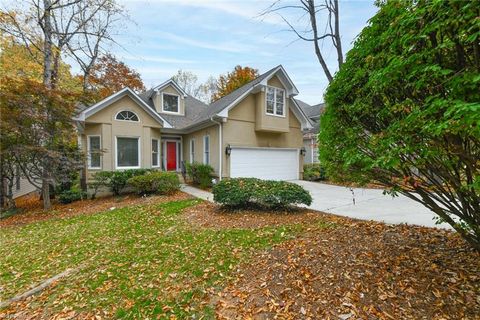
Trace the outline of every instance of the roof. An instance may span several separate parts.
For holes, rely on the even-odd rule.
[[[295,99],[296,101],[302,109],[307,116],[312,119],[319,118],[320,115],[323,111],[325,107],[325,103],[321,103],[314,105],[310,105],[298,99]]]
[[[182,129],[192,124],[197,122],[196,120],[202,112],[203,113],[208,107],[208,105],[197,99],[187,94],[185,98],[185,115],[181,115],[161,114],[175,129]],[[156,110],[152,99],[152,95],[155,89],[151,89],[139,95],[152,110]]]
[[[320,103],[315,105],[310,105],[298,99],[294,99],[303,111],[308,117],[308,118],[312,120],[313,127],[305,130],[304,129],[304,133],[308,134],[309,133],[318,133],[319,131],[319,124],[320,126],[319,120],[321,113],[323,113],[325,108],[325,104],[324,103]]]
[[[225,96],[208,105],[188,94],[181,89],[175,81],[171,79],[141,94],[136,94],[128,88],[129,94],[133,94],[134,98],[141,101],[142,107],[147,106],[150,114],[155,114],[158,118],[160,115],[156,110],[153,100],[154,94],[168,85],[174,86],[185,97],[185,115],[178,115],[161,113],[161,118],[169,125],[164,125],[165,128],[171,128],[180,130],[193,128],[201,124],[207,123],[214,117],[228,117],[228,111],[235,106],[246,96],[252,92],[255,92],[265,85],[270,78],[276,75],[285,87],[287,91],[287,96],[299,94],[297,89],[282,66],[278,65]],[[300,100],[293,99],[295,107],[291,109],[297,117],[301,119],[302,127],[307,128],[311,128],[311,123],[308,116],[299,104]],[[113,98],[124,90],[122,90],[82,112],[82,113],[98,105],[107,103],[105,100],[115,99]]]

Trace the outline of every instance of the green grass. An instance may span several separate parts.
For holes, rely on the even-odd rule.
[[[79,272],[60,281],[46,296],[45,304],[50,311],[57,312],[65,308],[72,308],[79,312],[92,313],[103,311],[115,318],[167,318],[172,314],[181,318],[200,317],[213,318],[213,312],[207,305],[200,303],[205,296],[205,292],[224,285],[235,266],[249,257],[253,251],[268,247],[292,237],[303,228],[298,225],[271,227],[256,229],[228,229],[222,230],[194,229],[178,216],[185,208],[196,204],[198,200],[186,200],[151,206],[133,206],[91,215],[79,216],[66,219],[55,219],[0,231],[0,301],[25,291],[34,285],[69,268],[83,265]]]

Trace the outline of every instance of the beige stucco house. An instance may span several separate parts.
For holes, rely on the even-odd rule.
[[[205,104],[184,92],[181,87],[171,79],[139,95],[127,88],[120,91],[80,112],[77,119],[79,130],[79,144],[88,157],[86,167],[88,180],[96,172],[102,170],[118,170],[134,168],[156,168],[169,171],[181,171],[182,162],[198,162],[210,164],[219,178],[232,177],[255,177],[267,179],[292,180],[301,178],[305,154],[302,131],[312,128],[310,121],[293,97],[299,92],[282,66],[277,66],[250,82],[209,105]]]

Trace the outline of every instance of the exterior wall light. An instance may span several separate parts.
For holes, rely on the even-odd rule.
[[[302,147],[300,150],[300,154],[303,156],[307,155],[306,154],[306,150],[305,147]]]
[[[225,154],[228,156],[230,156],[232,148],[231,150],[231,148],[230,144],[228,144],[225,150]]]

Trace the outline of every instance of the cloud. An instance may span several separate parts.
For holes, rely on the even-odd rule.
[[[172,33],[163,31],[160,31],[155,34],[164,39],[174,41],[178,43],[183,44],[194,47],[212,50],[217,51],[221,51],[235,53],[239,53],[248,51],[253,48],[249,45],[241,44],[235,41],[221,42],[208,42],[177,35]]]

